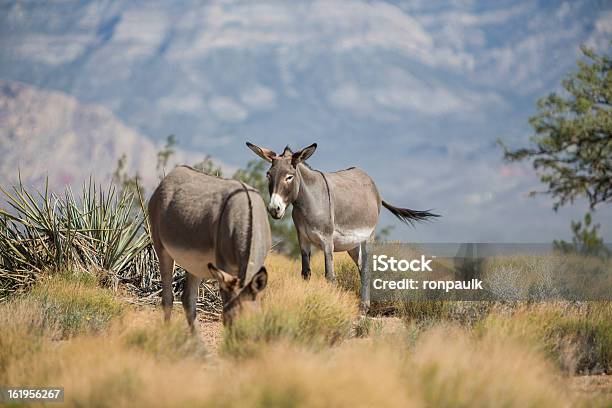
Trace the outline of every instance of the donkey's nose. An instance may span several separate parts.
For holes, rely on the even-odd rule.
[[[280,205],[269,205],[268,207],[268,211],[272,217],[277,218],[278,218],[281,212],[281,209]]]

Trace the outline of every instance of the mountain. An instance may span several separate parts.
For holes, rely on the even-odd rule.
[[[13,81],[0,81],[0,177],[0,184],[15,183],[20,173],[23,181],[29,185],[42,186],[47,175],[52,189],[66,185],[77,186],[93,174],[98,182],[105,183],[109,181],[119,159],[124,153],[127,157],[126,168],[131,174],[137,172],[142,176],[143,184],[149,188],[155,185],[157,179],[156,166],[158,146],[142,134],[126,125],[107,108],[94,104],[82,104],[73,97],[61,92],[45,90]],[[194,162],[198,156],[179,151],[173,162]]]
[[[526,118],[533,110],[535,99],[558,85],[559,78],[574,67],[581,42],[604,48],[612,30],[610,4],[599,0],[558,4],[545,1],[456,2],[325,0],[308,2],[160,1],[5,2],[0,8],[0,77],[65,92],[83,102],[101,104],[139,133],[160,141],[173,132],[184,148],[205,150],[236,165],[243,165],[250,154],[243,146],[245,140],[271,144],[277,149],[289,143],[295,146],[323,140],[326,150],[348,161],[373,147],[380,138],[400,157],[417,149],[464,153],[481,148],[485,137],[492,141],[503,132],[510,138],[520,138],[527,129]]]
[[[95,170],[97,175],[110,174],[118,156],[125,150],[135,162],[131,166],[151,175],[145,164],[156,162],[143,135],[157,145],[174,133],[185,152],[204,151],[236,168],[256,157],[243,145],[246,140],[277,150],[288,144],[295,149],[317,142],[319,147],[308,163],[319,170],[332,171],[351,166],[361,167],[373,177],[386,201],[409,208],[433,210],[445,216],[440,221],[412,230],[397,225],[393,239],[447,241],[455,240],[520,242],[569,238],[569,219],[581,219],[587,208],[582,200],[555,214],[547,197],[527,198],[526,192],[543,188],[529,164],[504,164],[498,138],[513,148],[526,145],[532,132],[527,119],[535,113],[537,99],[559,89],[562,78],[575,69],[581,43],[609,54],[612,31],[612,2],[603,0],[563,1],[388,0],[240,1],[85,0],[0,2],[0,78],[60,92],[121,121],[102,120],[89,122],[55,113],[48,115],[51,127],[72,136],[61,142],[42,127],[19,149],[12,143],[10,164],[2,163],[0,177],[14,177],[20,160],[28,163],[38,181],[48,168],[57,182],[75,179]],[[597,215],[604,236],[612,237],[612,209],[602,208]],[[79,132],[63,131],[55,116],[68,120]],[[387,213],[380,224],[397,223]],[[67,152],[53,155],[53,145]],[[131,130],[125,140],[119,128]],[[3,150],[8,129],[2,129]]]

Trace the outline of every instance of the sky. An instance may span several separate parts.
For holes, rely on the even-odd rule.
[[[20,81],[40,88],[64,92],[82,103],[102,105],[130,127],[159,144],[170,134],[176,134],[181,149],[211,155],[230,171],[256,157],[243,145],[247,141],[279,151],[287,144],[295,149],[317,142],[319,147],[308,163],[326,172],[358,165],[374,178],[383,198],[394,205],[418,209],[431,209],[443,216],[438,221],[408,229],[383,210],[380,226],[395,225],[392,239],[427,242],[548,242],[557,238],[570,239],[570,220],[581,218],[588,206],[582,201],[553,212],[550,197],[528,198],[527,192],[544,188],[529,164],[504,164],[497,138],[512,147],[526,146],[532,133],[527,119],[536,112],[537,99],[560,89],[560,79],[575,69],[581,43],[609,54],[612,35],[612,3],[603,1],[440,1],[323,1],[308,2],[152,1],[14,2],[0,1],[0,79]],[[606,241],[612,241],[612,207],[599,208],[594,216]]]

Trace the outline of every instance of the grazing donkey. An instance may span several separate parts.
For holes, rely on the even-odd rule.
[[[267,283],[267,272],[263,264],[271,245],[271,234],[264,202],[257,191],[241,182],[210,176],[186,166],[179,166],[170,172],[162,181],[151,197],[148,207],[153,244],[159,260],[162,283],[162,302],[166,322],[170,317],[173,301],[172,281],[175,260],[188,272],[182,298],[182,302],[190,328],[193,332],[198,288],[203,278],[212,276],[218,280],[223,304],[223,323],[229,326],[240,309],[257,307],[257,294],[263,290]]]
[[[316,143],[295,153],[287,146],[280,156],[268,149],[259,147],[247,142],[247,146],[260,157],[272,164],[267,174],[269,185],[270,201],[267,210],[274,219],[282,218],[288,205],[293,204],[292,217],[295,225],[301,250],[302,266],[302,276],[307,280],[310,276],[311,243],[324,250],[325,262],[325,276],[330,281],[334,281],[333,252],[347,251],[360,270],[361,286],[361,311],[367,313],[370,303],[370,283],[366,250],[366,243],[372,240],[382,205],[403,221],[411,224],[415,221],[419,221],[438,216],[427,211],[419,211],[395,207],[382,200],[372,179],[363,171],[354,167],[336,172],[324,173],[309,167],[305,162],[316,150]]]

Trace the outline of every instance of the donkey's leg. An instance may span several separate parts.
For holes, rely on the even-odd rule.
[[[173,302],[174,299],[172,287],[174,263],[174,261],[166,250],[162,247],[155,246],[155,249],[158,257],[162,286],[162,304],[164,312],[164,318],[167,323],[170,320]]]
[[[194,276],[190,273],[186,273],[186,280],[184,288],[182,295],[182,302],[184,310],[186,315],[187,321],[192,332],[195,333],[195,328],[194,321],[196,317],[196,305],[198,296],[198,292],[199,288],[202,278]]]
[[[367,314],[370,306],[370,276],[367,255],[365,248],[367,243],[363,242],[356,247],[348,251],[347,251],[357,266],[360,274],[360,280],[361,284],[360,295],[361,299],[360,304],[360,310],[362,314]]]
[[[328,242],[324,242],[323,248],[325,260],[325,275],[326,279],[330,282],[335,282],[334,266],[333,257],[333,242],[330,237],[330,239]]]
[[[360,257],[359,262],[361,283],[360,300],[360,311],[365,315],[369,311],[370,305],[370,282],[371,278],[370,269],[367,250],[367,240],[359,244],[359,253]]]
[[[299,239],[302,266],[301,273],[304,280],[309,280],[311,273],[310,261],[311,255],[311,244],[306,238],[299,235],[298,237]]]

